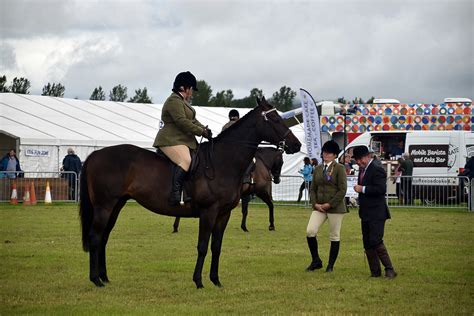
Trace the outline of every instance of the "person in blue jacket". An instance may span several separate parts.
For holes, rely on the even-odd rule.
[[[298,171],[298,173],[302,174],[304,179],[304,180],[299,189],[299,193],[298,197],[297,202],[300,202],[302,197],[303,191],[306,189],[309,193],[309,189],[311,186],[313,167],[311,161],[309,157],[305,157],[303,161],[304,161],[304,165],[303,168]]]
[[[21,176],[20,172],[22,171],[20,165],[19,161],[16,155],[16,151],[12,148],[2,159],[0,163],[0,171],[8,171],[6,172],[0,172],[0,178],[11,178],[13,179]]]

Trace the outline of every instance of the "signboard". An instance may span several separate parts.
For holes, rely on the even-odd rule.
[[[305,136],[305,141],[309,157],[318,159],[318,163],[322,163],[321,154],[321,134],[319,118],[317,109],[314,101],[310,94],[304,89],[300,89],[303,115],[303,119]]]
[[[26,149],[25,150],[25,156],[34,157],[50,157],[50,152],[49,150],[39,149],[32,149],[28,148]]]
[[[474,155],[474,145],[467,145],[466,148],[467,155],[468,159],[469,157],[473,157]]]
[[[347,179],[347,184],[346,197],[353,197],[357,198],[359,194],[354,190],[354,186],[357,185],[357,177],[353,176],[348,176]]]
[[[409,153],[415,167],[421,168],[428,167],[448,167],[448,159],[449,145],[409,145]]]

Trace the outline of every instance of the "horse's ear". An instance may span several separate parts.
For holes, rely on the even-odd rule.
[[[258,107],[259,105],[260,107],[261,101],[259,97],[258,97],[256,97]]]

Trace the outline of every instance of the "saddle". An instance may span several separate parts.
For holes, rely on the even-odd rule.
[[[249,184],[251,185],[255,183],[254,180],[252,173],[255,171],[256,165],[256,158],[254,157],[252,161],[246,170],[244,174],[243,180],[243,184]]]
[[[197,151],[193,150],[190,149],[191,157],[191,164],[188,173],[188,178],[190,178],[195,172],[199,163],[199,156],[197,155]],[[176,164],[164,154],[160,148],[156,148],[156,154],[163,159],[169,162],[173,167],[173,169]]]

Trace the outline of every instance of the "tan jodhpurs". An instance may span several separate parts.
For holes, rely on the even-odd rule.
[[[165,155],[177,165],[181,167],[184,171],[188,172],[191,162],[191,156],[189,148],[185,145],[176,145],[174,146],[170,146],[160,147],[160,148]]]
[[[317,211],[312,211],[307,227],[307,237],[316,237],[317,233],[318,233],[319,229],[327,219],[329,223],[329,237],[330,241],[340,241],[340,232],[342,224],[343,216],[344,218],[345,213],[325,213]]]

